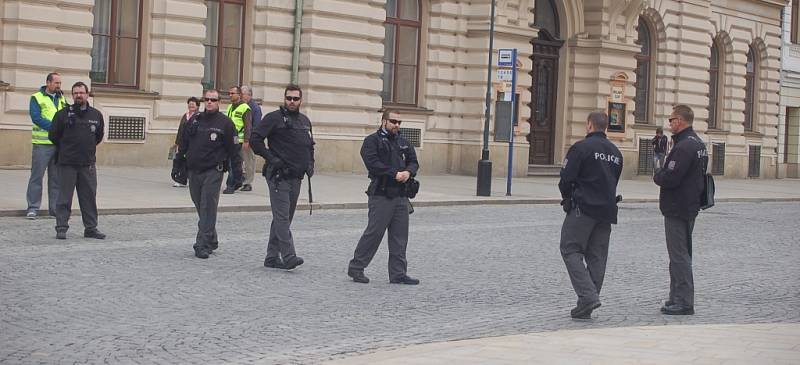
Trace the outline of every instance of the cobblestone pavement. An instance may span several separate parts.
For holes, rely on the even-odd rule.
[[[67,242],[54,240],[54,220],[0,219],[0,363],[157,363],[310,363],[421,343],[568,329],[680,324],[741,323],[800,323],[800,252],[798,220],[800,205],[793,203],[725,203],[700,214],[695,231],[696,316],[664,317],[657,310],[668,289],[667,257],[663,236],[663,222],[655,204],[625,204],[620,214],[620,225],[614,227],[602,306],[592,322],[574,322],[567,315],[575,300],[557,245],[563,214],[556,205],[483,206],[418,208],[412,219],[412,233],[408,251],[409,273],[423,282],[417,287],[388,284],[385,243],[366,273],[373,281],[367,285],[350,282],[345,268],[367,219],[365,210],[323,210],[310,216],[299,211],[293,227],[298,251],[307,263],[291,273],[262,267],[268,218],[265,213],[227,213],[219,215],[220,250],[208,260],[195,259],[191,249],[196,221],[195,214],[100,216],[100,229],[110,236],[106,241],[83,239],[79,216],[73,218]]]

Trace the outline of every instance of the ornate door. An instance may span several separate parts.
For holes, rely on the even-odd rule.
[[[529,105],[531,109],[531,118],[528,120],[531,126],[531,133],[527,136],[530,144],[529,164],[553,165],[554,155],[554,135],[558,80],[559,51],[564,42],[556,39],[546,30],[541,29],[538,38],[531,41],[533,48],[533,53],[531,57],[533,64],[531,73],[532,79],[531,95],[533,100]]]

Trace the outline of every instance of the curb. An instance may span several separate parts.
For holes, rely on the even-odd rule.
[[[554,198],[532,199],[490,199],[470,200],[426,201],[411,201],[415,207],[473,206],[482,205],[557,205],[562,200]],[[182,207],[136,208],[114,208],[98,209],[98,215],[129,215],[175,213],[196,213],[194,206]],[[367,202],[345,202],[343,203],[315,203],[311,204],[305,203],[298,204],[296,210],[306,211],[311,207],[315,210],[367,209]],[[800,202],[800,198],[722,198],[716,199],[716,203],[749,203],[780,202]],[[245,212],[267,212],[271,210],[269,205],[258,206],[252,205],[222,206],[218,208],[218,213]],[[0,209],[0,217],[23,217],[26,211],[17,209]],[[632,199],[626,199],[620,204],[624,206],[627,203],[658,203],[658,199],[650,198],[636,198]],[[76,208],[72,212],[80,212]],[[46,214],[47,210],[43,210],[42,213]]]

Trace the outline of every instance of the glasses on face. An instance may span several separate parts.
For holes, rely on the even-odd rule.
[[[219,98],[204,98],[202,99],[206,102],[218,102],[219,100]]]
[[[388,119],[387,121],[391,123],[396,125],[400,125],[402,122],[402,120],[394,119]]]
[[[229,92],[229,95],[237,95],[240,93],[236,92]]]
[[[301,100],[301,97],[290,96],[286,96],[285,99],[288,101],[296,102]]]

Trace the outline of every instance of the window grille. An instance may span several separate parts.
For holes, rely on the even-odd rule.
[[[146,119],[142,117],[110,116],[108,125],[107,138],[108,140],[131,141],[145,141],[145,123]]]
[[[761,146],[749,146],[749,158],[748,177],[752,177],[756,178],[760,177],[760,172],[761,150]]]
[[[410,142],[413,146],[418,148],[421,147],[421,129],[417,128],[400,128],[399,133]]]
[[[725,155],[725,143],[712,143],[712,162],[711,171],[710,171],[712,175],[724,175]]]
[[[650,138],[639,138],[639,154],[638,175],[652,175],[654,170],[654,152],[652,143]]]

